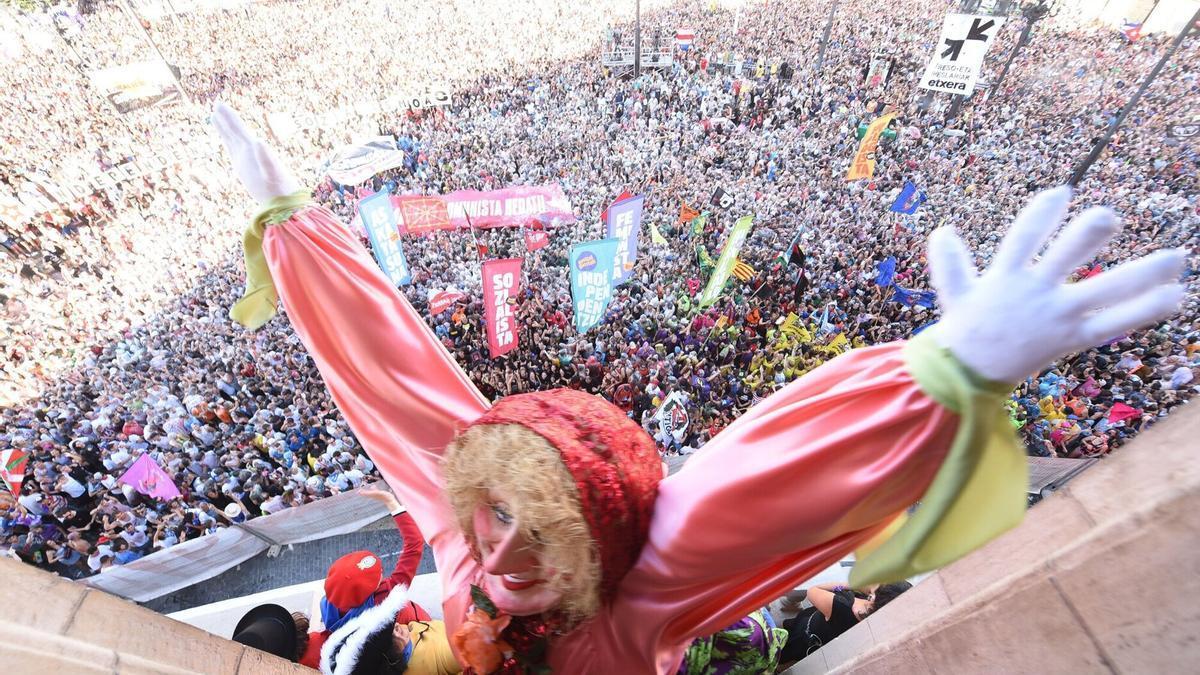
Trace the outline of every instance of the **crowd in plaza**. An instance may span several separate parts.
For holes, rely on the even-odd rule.
[[[22,494],[0,498],[0,548],[72,578],[92,574],[227,525],[358,487],[375,471],[344,422],[284,315],[250,333],[227,318],[244,282],[239,235],[252,206],[216,149],[206,118],[213,100],[227,101],[263,130],[314,189],[314,198],[350,223],[360,197],[378,190],[427,194],[558,183],[571,201],[577,222],[549,228],[549,246],[527,252],[522,228],[443,232],[401,240],[415,279],[401,290],[487,397],[569,386],[613,399],[656,438],[664,456],[693,453],[755,402],[849,348],[906,338],[938,319],[937,310],[897,300],[894,289],[929,290],[923,242],[935,225],[952,224],[985,264],[1006,223],[1033,192],[1063,182],[1166,47],[1169,38],[1151,34],[1131,43],[1112,27],[1043,20],[1001,86],[983,90],[950,116],[948,95],[928,96],[915,85],[938,33],[945,6],[906,0],[887,13],[862,0],[841,3],[820,68],[815,61],[826,15],[813,2],[751,3],[738,15],[695,2],[644,8],[643,25],[694,28],[697,41],[669,67],[629,78],[598,63],[603,31],[615,19],[606,3],[419,3],[400,9],[389,3],[314,0],[145,18],[145,35],[130,30],[128,9],[98,1],[91,13],[51,13],[5,18],[23,28],[21,68],[0,68],[5,90],[23,92],[12,113],[1,119],[0,206],[56,196],[55,183],[148,157],[169,156],[161,167],[24,217],[15,206],[0,214],[0,331],[0,449],[30,452]],[[1031,455],[1099,458],[1181,405],[1200,388],[1200,268],[1193,254],[1184,278],[1191,292],[1180,315],[1034,374],[1014,392],[1008,410]],[[1196,141],[1170,139],[1163,128],[1200,87],[1200,43],[1193,36],[1181,49],[1078,190],[1074,208],[1108,203],[1123,216],[1126,230],[1077,276],[1086,277],[1155,248],[1200,246]],[[645,196],[644,223],[655,224],[668,243],[654,245],[644,231],[632,280],[619,287],[602,324],[580,336],[573,327],[566,256],[571,245],[605,237],[600,212],[625,191]],[[146,37],[177,67],[190,101],[119,114],[89,88],[88,71],[155,57]],[[517,318],[521,348],[501,358],[488,358],[479,267],[482,259],[525,258]],[[339,186],[321,172],[322,161],[344,143],[379,134],[395,136],[407,160],[358,186]],[[697,248],[716,258],[735,219],[753,214],[754,230],[739,258],[756,272],[746,283],[735,279],[716,305],[698,312],[695,297],[708,275]],[[898,114],[871,180],[845,181],[859,127],[887,109]],[[453,99],[446,107],[328,116],[351,105],[433,85],[449,86]],[[179,488],[183,498],[159,502],[116,480],[142,454],[149,454]],[[685,394],[691,424],[679,435],[659,429],[653,413],[673,391]],[[266,123],[269,112],[338,122],[283,134]],[[912,216],[888,210],[907,180],[929,197]],[[1002,30],[985,69],[997,72],[1023,23],[1014,18]],[[441,314],[430,315],[428,297],[451,286],[467,297]],[[890,76],[868,87],[866,73],[873,51],[891,59]],[[734,56],[757,64],[736,76],[722,65]],[[734,198],[726,207],[710,203],[718,187]],[[891,283],[880,285],[880,265],[895,263]],[[682,221],[682,207],[708,213]]]

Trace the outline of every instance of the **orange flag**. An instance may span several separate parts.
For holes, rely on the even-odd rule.
[[[895,115],[894,113],[886,113],[873,121],[868,127],[848,171],[846,179],[851,181],[859,179],[872,177],[875,167],[875,152],[878,146],[880,136]]]
[[[682,204],[679,217],[679,222],[684,223],[690,222],[698,216],[700,215],[699,212],[685,204]]]

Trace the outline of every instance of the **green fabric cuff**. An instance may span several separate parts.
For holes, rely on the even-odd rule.
[[[250,330],[257,330],[275,315],[278,297],[262,247],[265,226],[286,222],[296,212],[311,203],[310,193],[306,190],[272,198],[253,219],[243,234],[243,245],[247,279],[245,292],[228,313],[232,319]]]
[[[920,334],[905,344],[903,355],[910,373],[925,394],[960,417],[949,453],[915,512],[894,536],[857,562],[850,579],[854,587],[900,580],[948,564],[1018,524],[1024,516],[1028,478],[1026,454],[1007,418],[1001,399],[1012,391],[1011,385],[985,380],[936,343],[930,334]]]

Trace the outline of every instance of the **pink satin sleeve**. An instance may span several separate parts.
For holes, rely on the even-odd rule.
[[[957,417],[922,392],[905,367],[900,342],[853,351],[817,369],[760,403],[712,440],[677,473],[661,483],[648,541],[636,566],[623,581],[614,611],[618,626],[629,617],[630,639],[659,654],[660,667],[669,667],[679,643],[720,630],[781,595],[854,550],[922,496],[936,474],[954,439]]]
[[[485,413],[487,402],[351,232],[323,207],[307,207],[295,213],[287,222],[266,228],[263,247],[275,286],[291,323],[314,360],[335,403],[399,500],[406,506],[433,549],[439,570],[449,574],[467,563],[470,554],[456,526],[445,493],[439,457],[458,429]]]

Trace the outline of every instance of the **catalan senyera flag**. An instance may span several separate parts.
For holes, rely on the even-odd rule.
[[[851,181],[866,178],[872,178],[876,162],[875,157],[875,152],[878,146],[880,136],[889,123],[895,117],[895,113],[886,113],[876,119],[869,125],[849,168],[846,179]]]
[[[753,267],[736,258],[732,272],[733,276],[734,276],[744,283],[749,281],[756,275],[756,271]]]

